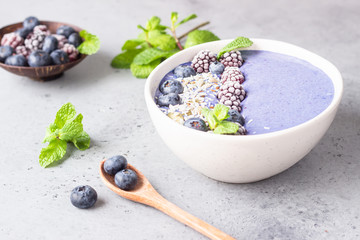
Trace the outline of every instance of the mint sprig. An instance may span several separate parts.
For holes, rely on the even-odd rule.
[[[235,123],[226,120],[229,116],[228,112],[230,110],[227,106],[220,104],[216,104],[213,110],[211,110],[207,108],[203,108],[202,110],[202,114],[206,119],[208,123],[211,130],[216,134],[233,134],[237,132],[239,128],[239,126]]]
[[[204,43],[214,41],[219,40],[221,39],[211,32],[207,30],[195,30],[189,33],[185,44],[185,48],[189,48],[189,47]]]
[[[100,46],[100,41],[98,37],[97,36],[90,33],[85,30],[83,30],[79,32],[80,37],[83,38],[83,42],[77,47],[78,51],[82,54],[90,55],[94,54],[99,50]]]
[[[253,43],[249,38],[243,37],[237,37],[237,38],[228,44],[223,48],[220,51],[217,56],[218,59],[220,59],[220,58],[224,53],[229,52],[236,49],[248,47],[252,45]]]
[[[46,131],[46,135],[42,143],[50,142],[48,146],[42,149],[39,158],[39,162],[42,167],[46,167],[54,162],[59,160],[63,158],[66,152],[68,142],[72,142],[78,150],[84,150],[89,148],[90,142],[90,138],[88,134],[83,130],[83,126],[82,122],[83,116],[80,114],[76,115],[75,107],[70,103],[65,103],[59,110],[56,115],[54,122],[50,124]]]

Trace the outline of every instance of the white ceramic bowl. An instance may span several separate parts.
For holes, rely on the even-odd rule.
[[[258,50],[266,50],[289,55],[305,60],[324,71],[332,79],[335,91],[332,102],[324,111],[312,119],[299,125],[283,130],[265,134],[241,136],[219,135],[194,130],[183,126],[166,116],[157,106],[154,100],[155,92],[164,75],[182,63],[190,61],[200,50],[207,49],[216,53],[232,40],[222,40],[198,45],[182,51],[174,55],[159,65],[149,76],[145,85],[145,100],[152,120],[159,134],[168,147],[181,159],[192,168],[209,177],[221,181],[235,183],[242,183],[258,181],[270,177],[283,171],[290,167],[300,160],[316,145],[326,132],[335,117],[343,92],[343,83],[341,75],[337,68],[327,60],[309,51],[291,44],[278,41],[262,39],[250,39],[255,43],[247,49]]]

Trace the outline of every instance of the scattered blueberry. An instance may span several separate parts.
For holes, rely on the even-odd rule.
[[[96,203],[97,199],[97,194],[95,190],[91,187],[87,185],[82,185],[84,186],[78,186],[73,189],[70,195],[70,198],[71,202],[75,207],[83,209],[86,209],[91,207]]]
[[[51,52],[50,56],[52,60],[52,62],[56,65],[65,64],[63,63],[68,63],[69,61],[68,55],[64,51],[57,49],[59,50],[56,50],[52,52]]]
[[[224,69],[224,65],[220,62],[216,62],[218,61],[214,62],[211,63],[209,68],[211,73],[218,75],[221,75],[223,73]]]
[[[79,33],[75,32],[71,34],[70,35],[68,38],[68,42],[76,47],[77,47],[82,43],[82,39],[79,35]]]
[[[174,73],[176,77],[179,77],[184,78],[196,75],[196,73],[194,69],[190,66],[182,65],[177,66],[174,70]]]
[[[205,121],[200,118],[191,118],[189,119],[184,122],[184,126],[194,129],[202,131],[208,131],[208,128],[205,122]]]
[[[34,27],[38,25],[39,25],[39,21],[36,17],[30,16],[31,17],[27,17],[24,21],[23,24],[24,28],[31,30],[33,30]]]
[[[138,178],[136,173],[133,170],[129,169],[124,169],[115,174],[115,183],[120,189],[128,191],[134,189],[137,183]]]
[[[230,109],[228,112],[228,114],[231,116],[226,119],[227,121],[236,122],[240,123],[243,127],[245,123],[245,118],[242,116],[240,112],[234,109]]]
[[[120,155],[118,155],[107,159],[104,164],[104,171],[110,175],[114,175],[118,172],[126,168],[127,166],[127,162],[126,158]]]
[[[19,54],[20,55],[13,55],[6,58],[5,63],[5,64],[15,66],[27,66],[27,61],[25,57],[24,56]]]
[[[172,79],[168,79],[170,80],[166,80],[160,85],[159,89],[161,93],[166,94],[170,93],[174,93],[178,94],[183,93],[184,88],[183,87],[180,81],[179,81]]]
[[[47,52],[40,50],[36,50],[29,55],[28,60],[28,64],[32,67],[36,67],[52,65],[52,60],[50,56]]]
[[[181,100],[179,95],[175,93],[168,93],[170,94],[160,95],[157,100],[157,104],[160,106],[163,106],[176,105],[181,103]]]
[[[76,32],[75,31],[72,27],[64,25],[60,26],[56,31],[56,34],[65,36],[67,39],[72,33]]]
[[[49,35],[50,36],[46,36],[44,40],[42,50],[48,53],[49,54],[53,51],[57,49],[58,47],[58,41],[56,37]]]
[[[17,29],[15,32],[16,33],[21,37],[25,39],[27,36],[32,30],[30,29],[28,29],[24,27],[24,28]]]
[[[7,45],[5,46],[1,46],[0,49],[0,62],[4,63],[7,57],[11,56],[14,52],[14,49],[11,47]]]

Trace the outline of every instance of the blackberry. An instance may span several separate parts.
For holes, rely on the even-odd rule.
[[[29,49],[30,51],[34,51],[37,50],[42,49],[44,40],[46,36],[45,34],[40,34],[30,33],[25,40],[25,47]]]
[[[234,67],[226,67],[222,75],[221,76],[221,83],[225,83],[227,81],[236,81],[240,83],[241,85],[245,80],[245,79],[243,75],[239,69],[240,68]]]
[[[14,49],[12,47],[8,46],[1,46],[0,49],[0,62],[3,62],[1,63],[5,62],[6,58],[10,56],[14,53]]]
[[[220,88],[220,89],[218,93],[218,98],[220,103],[240,112],[241,108],[240,104],[242,100],[244,100],[246,93],[243,87],[239,82],[235,81],[226,81]]]
[[[205,73],[209,72],[209,67],[211,63],[216,61],[216,57],[215,54],[208,50],[202,50],[194,57],[192,61],[191,66],[195,71],[197,73]]]
[[[62,50],[66,53],[67,53],[68,56],[70,61],[72,61],[76,60],[79,54],[79,53],[75,46],[71,44],[67,43],[65,43],[61,50]]]
[[[46,25],[38,25],[34,27],[33,32],[35,34],[40,34],[38,35],[42,34],[47,36],[50,35],[51,35],[51,34]]]
[[[238,122],[234,122],[239,126],[239,128],[236,134],[237,135],[246,135],[247,131],[246,128],[239,123]]]
[[[10,46],[15,49],[18,46],[23,44],[24,40],[24,39],[14,32],[9,33],[5,34],[4,35],[1,40],[1,46]]]
[[[220,62],[226,67],[240,67],[242,64],[243,58],[242,60],[241,52],[237,50],[232,50],[234,51],[227,52],[223,54],[220,58]]]
[[[65,43],[68,43],[68,41],[66,37],[62,35],[54,34],[51,35],[54,36],[58,41],[58,49],[62,49],[64,47]]]
[[[18,45],[15,49],[16,54],[18,54],[22,55],[26,58],[28,58],[29,54],[30,56],[31,51],[23,45],[19,46]]]

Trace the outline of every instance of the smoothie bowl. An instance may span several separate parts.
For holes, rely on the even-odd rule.
[[[217,53],[232,40],[216,41],[195,46],[176,54],[159,65],[150,75],[145,84],[145,99],[150,116],[159,134],[168,147],[182,160],[194,169],[207,176],[216,180],[233,183],[242,183],[258,181],[275,175],[287,169],[303,158],[321,139],[333,121],[342,97],[343,87],[342,77],[336,67],[322,57],[294,45],[278,41],[262,39],[250,39],[254,42],[252,46],[224,54],[221,61],[226,68],[217,72],[220,66],[215,66],[213,54]],[[230,109],[225,120],[225,123],[232,122],[239,126],[235,134],[218,134],[211,119],[205,114],[204,110],[215,112],[219,106],[226,106]],[[190,66],[195,70],[189,75]],[[230,59],[230,66],[226,59]],[[168,93],[169,89],[175,93]]]

